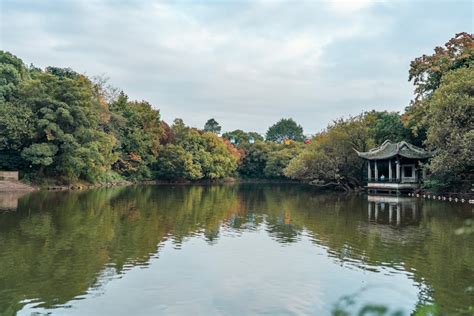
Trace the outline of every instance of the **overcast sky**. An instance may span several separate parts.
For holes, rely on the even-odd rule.
[[[208,118],[214,117],[225,130],[241,129],[263,133],[273,123],[282,117],[292,117],[303,126],[306,133],[318,132],[334,119],[372,109],[402,111],[412,97],[413,86],[407,80],[410,60],[425,53],[431,53],[434,47],[443,44],[460,31],[473,32],[473,0],[430,1],[417,0],[395,1],[350,0],[342,1],[220,1],[58,0],[1,0],[1,29],[0,48],[11,52],[27,63],[42,67],[51,65],[71,68],[91,76],[102,75],[109,77],[111,84],[125,91],[131,99],[147,100],[160,110],[166,122],[180,116],[189,125],[201,127]]]

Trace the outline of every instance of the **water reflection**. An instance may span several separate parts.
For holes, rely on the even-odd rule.
[[[421,200],[414,198],[392,196],[368,195],[368,217],[369,221],[373,221],[375,223],[382,223],[395,224],[399,226],[403,223],[407,225],[411,224],[415,225],[419,223],[419,217],[418,217]]]
[[[18,207],[18,200],[23,196],[28,194],[30,192],[24,191],[18,191],[14,192],[0,192],[0,212],[16,211]]]
[[[67,306],[94,304],[94,297],[112,298],[108,285],[121,278],[137,287],[122,286],[123,294],[135,290],[143,307],[160,304],[173,310],[169,303],[180,302],[184,306],[200,295],[205,287],[209,293],[222,293],[206,304],[214,308],[205,311],[227,313],[265,311],[264,306],[276,305],[281,313],[290,313],[290,307],[281,306],[271,298],[271,293],[288,295],[280,301],[294,301],[305,306],[304,312],[327,311],[338,297],[363,286],[365,282],[398,283],[410,298],[421,305],[424,301],[433,301],[449,311],[471,304],[472,298],[464,291],[474,281],[474,244],[472,236],[457,236],[453,233],[471,213],[471,206],[419,200],[379,201],[364,196],[315,193],[311,187],[276,185],[229,185],[223,186],[144,186],[93,190],[82,192],[36,192],[19,198],[16,212],[0,213],[0,314],[26,313],[39,310],[50,311]],[[249,310],[235,305],[235,297],[248,292],[250,287],[254,289],[254,307],[250,298],[243,296]],[[158,278],[146,293],[142,283],[151,278]],[[122,297],[112,302],[119,309],[126,299]],[[141,280],[135,271],[140,267],[146,269]],[[375,293],[376,301],[383,301],[383,293]],[[145,293],[154,294],[148,302],[143,300]],[[292,294],[303,293],[297,300]]]

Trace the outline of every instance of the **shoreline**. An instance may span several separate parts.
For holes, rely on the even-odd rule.
[[[198,186],[207,185],[240,184],[302,184],[311,185],[310,183],[286,179],[272,179],[250,178],[230,178],[217,179],[191,180],[182,179],[166,180],[162,179],[154,180],[130,181],[121,181],[110,183],[93,184],[80,182],[76,183],[60,185],[51,184],[49,185],[37,185],[20,181],[10,180],[0,180],[0,193],[27,193],[37,191],[48,191],[85,190],[102,188],[121,187],[140,185],[177,185],[181,186],[198,185]],[[444,193],[434,194],[428,190],[424,190],[408,194],[407,197],[418,198],[423,198],[437,200],[464,200],[471,204],[473,203],[473,196],[469,193]],[[359,193],[362,191],[353,191]],[[331,191],[339,191],[337,190],[328,190]]]
[[[54,191],[77,190],[85,190],[97,188],[122,187],[134,185],[203,185],[226,184],[244,184],[261,183],[300,184],[305,184],[305,182],[282,179],[254,179],[250,178],[246,179],[236,178],[226,178],[222,179],[216,179],[212,180],[208,179],[195,181],[182,179],[168,180],[154,180],[132,181],[123,181],[107,183],[93,184],[81,182],[61,185],[53,184],[37,185],[20,181],[0,180],[0,192],[29,192],[42,190],[43,191]]]
[[[0,180],[0,192],[30,192],[35,191],[39,189],[38,187],[27,184],[21,181],[13,180]]]

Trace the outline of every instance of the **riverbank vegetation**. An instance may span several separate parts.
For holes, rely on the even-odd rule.
[[[472,68],[474,57],[473,35],[460,32],[443,47],[436,48],[434,54],[416,58],[410,65],[409,78],[415,85],[415,97],[404,113],[369,111],[354,117],[337,119],[325,129],[310,139],[304,136],[302,127],[290,118],[281,120],[269,128],[265,137],[257,133],[236,130],[220,134],[222,128],[215,119],[208,120],[202,130],[188,126],[179,118],[170,125],[161,120],[160,112],[147,101],[130,101],[126,94],[110,87],[101,78],[91,78],[67,68],[48,67],[44,69],[25,65],[20,59],[8,52],[0,52],[0,170],[19,170],[25,179],[36,182],[48,179],[63,183],[82,181],[93,183],[109,183],[126,179],[134,181],[161,179],[212,180],[229,177],[302,180],[324,187],[336,187],[348,190],[360,188],[363,184],[365,173],[362,160],[358,158],[354,150],[365,151],[387,139],[394,141],[404,140],[436,151],[436,155],[427,167],[431,174],[426,184],[438,190],[469,190],[473,180],[474,134],[473,110],[474,106],[474,74]]]
[[[285,174],[292,178],[309,180],[321,185],[341,186],[347,189],[360,187],[364,176],[361,162],[355,154],[352,148],[362,151],[381,144],[386,138],[395,141],[405,140],[419,146],[424,146],[435,152],[435,156],[425,167],[430,174],[424,186],[435,191],[469,191],[474,180],[474,69],[474,38],[472,34],[459,33],[442,47],[436,47],[433,55],[424,55],[412,61],[409,71],[409,80],[413,82],[415,89],[414,98],[403,114],[384,112],[368,112],[355,117],[337,120],[329,125],[326,130],[316,135],[312,143],[296,158],[290,162]]]

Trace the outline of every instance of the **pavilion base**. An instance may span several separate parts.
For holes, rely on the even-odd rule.
[[[367,190],[369,194],[381,194],[398,195],[415,192],[419,187],[419,183],[393,183],[373,182],[369,182],[367,186]]]

